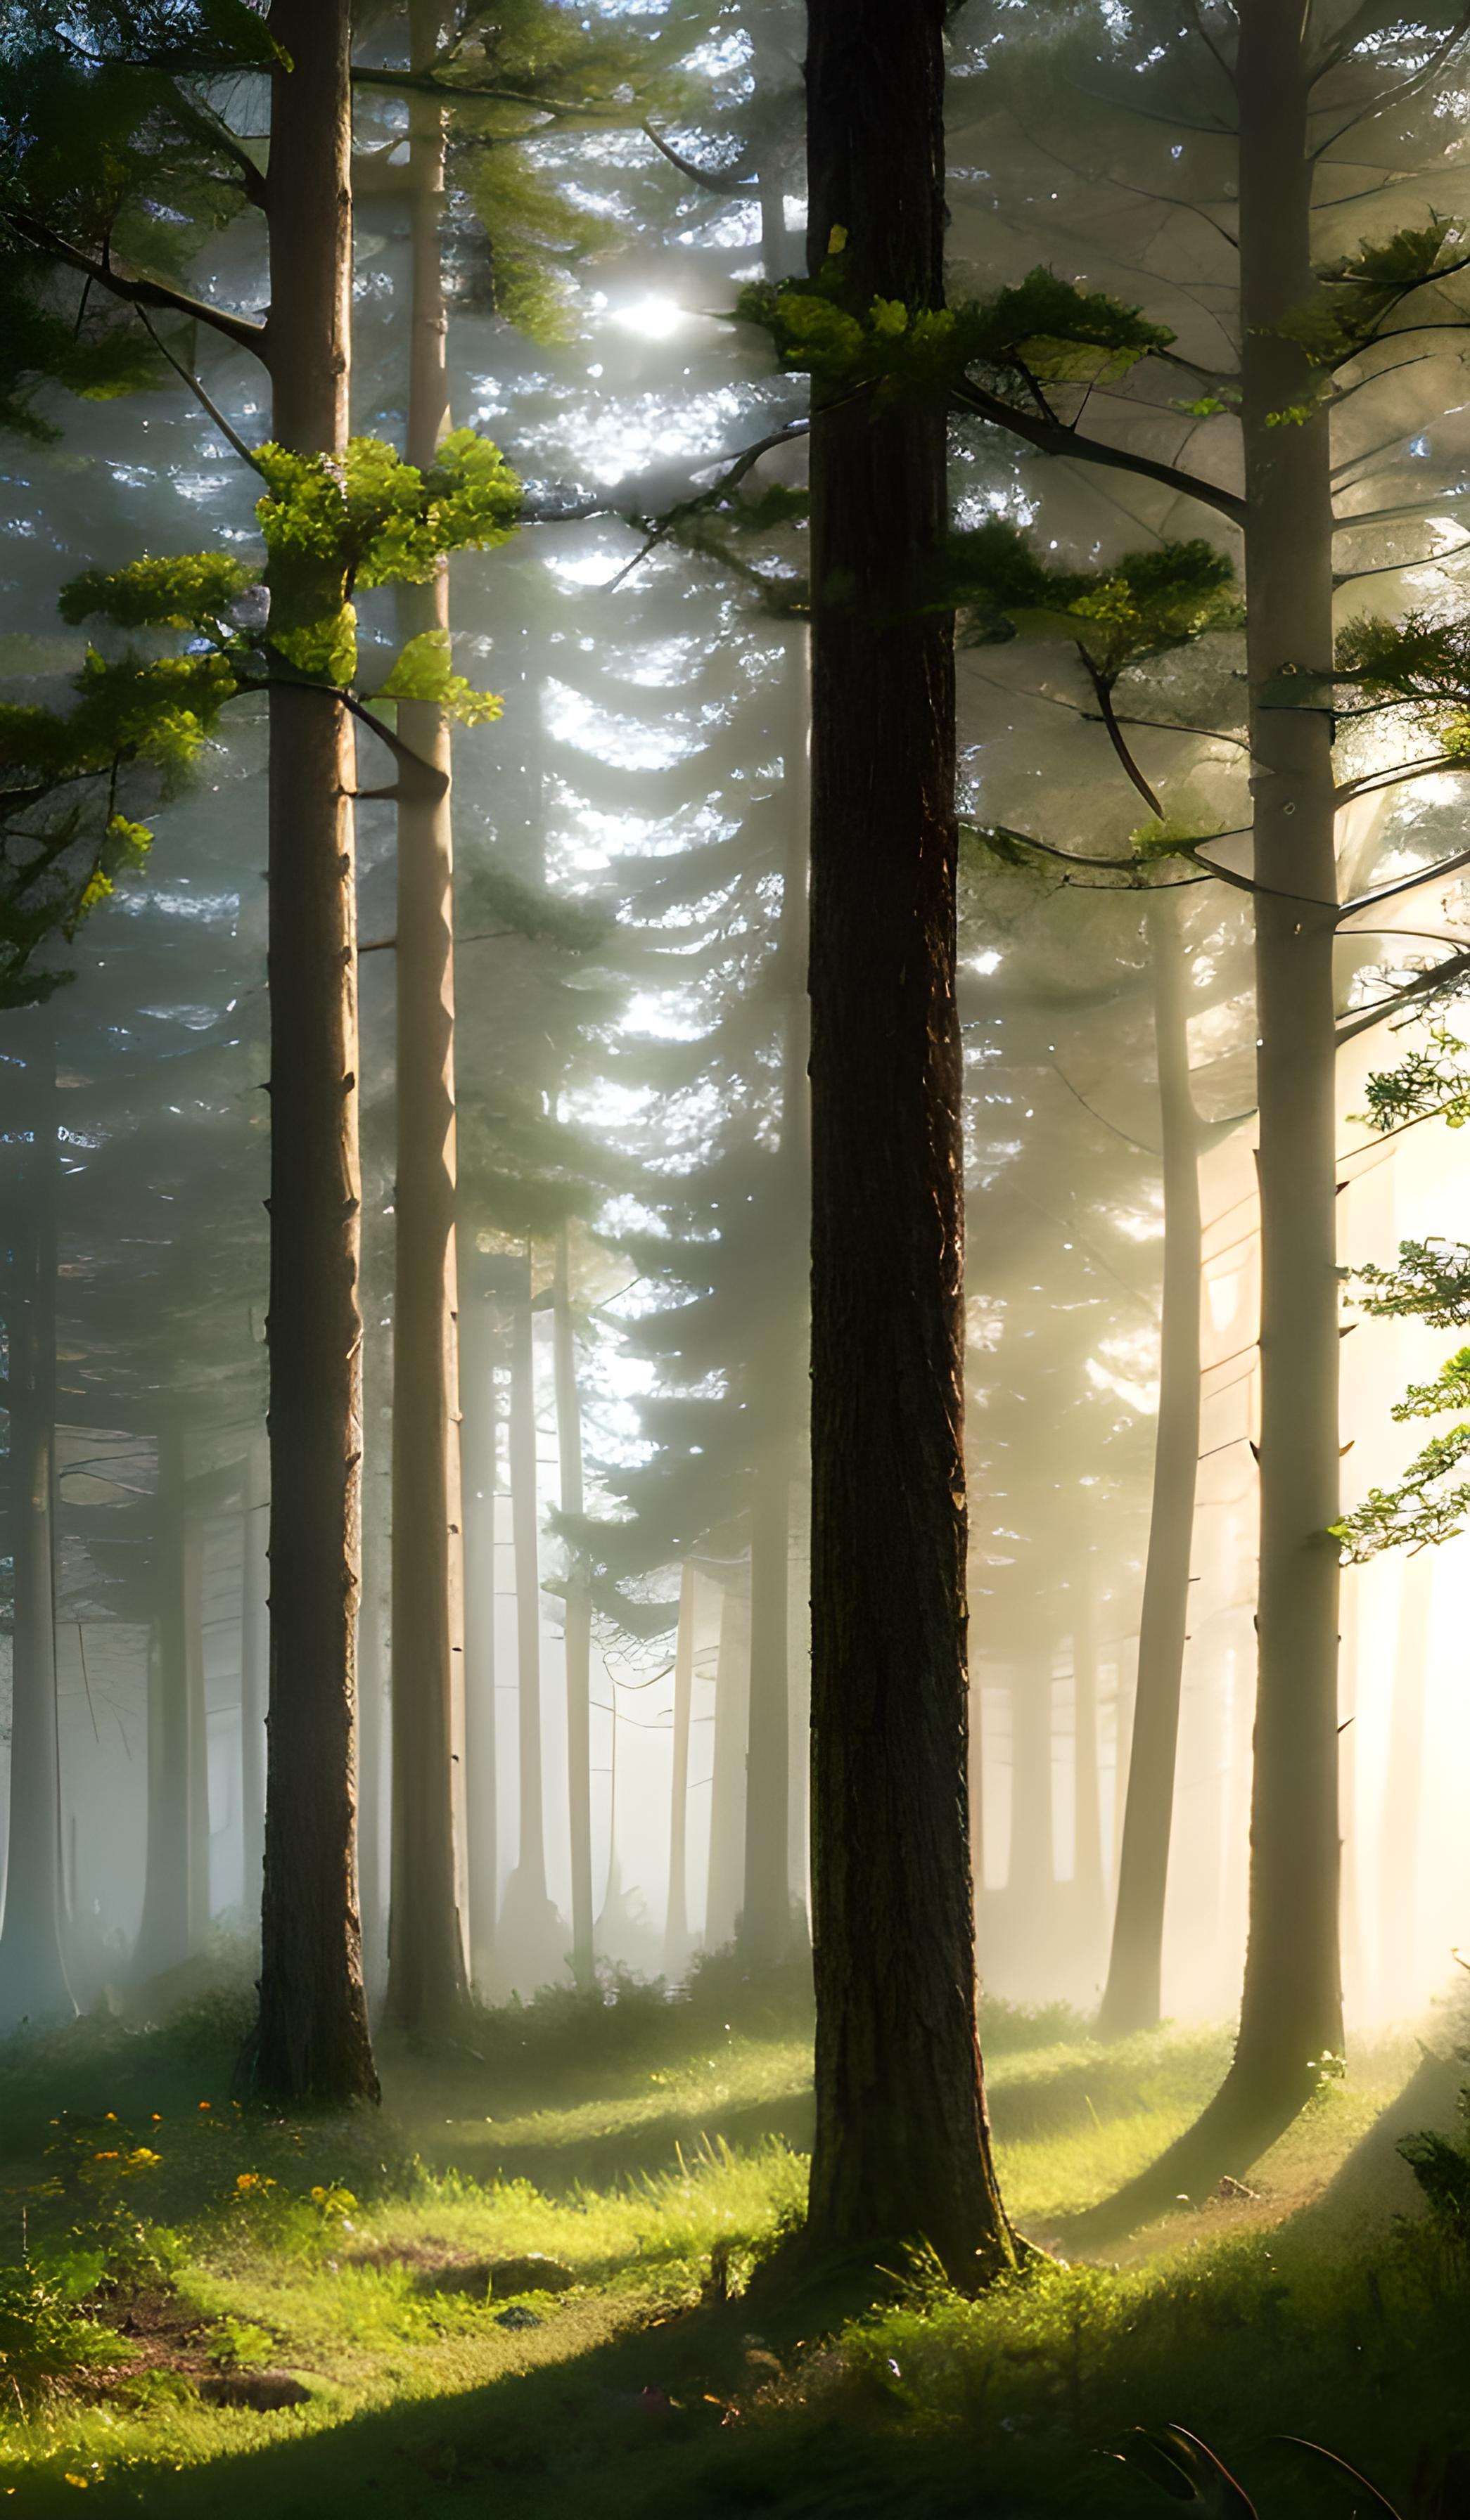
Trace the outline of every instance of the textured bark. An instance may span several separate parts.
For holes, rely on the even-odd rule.
[[[760,1339],[752,1364],[750,1413],[756,1441],[751,1516],[751,1663],[741,1950],[749,1966],[766,1968],[785,1958],[792,1938],[790,1865],[792,1783],[789,1641],[791,1512],[804,1356],[804,1294],[800,1258],[807,1218],[810,1148],[807,1076],[808,1030],[804,976],[807,954],[807,730],[809,698],[805,631],[791,636],[784,786],[790,811],[774,980],[783,1012],[781,1135],[776,1154],[767,1231],[773,1265]]]
[[[262,1882],[268,1669],[268,1473],[262,1441],[252,1439],[247,1459],[242,1542],[241,1647],[241,1768],[244,1905],[248,1918],[257,1916]]]
[[[1253,1755],[1248,1941],[1238,2042],[1226,2081],[1192,2131],[1086,2224],[1089,2236],[1214,2185],[1220,2173],[1245,2170],[1294,2119],[1316,2087],[1315,2059],[1342,2047],[1338,1779],[1338,1551],[1327,1533],[1339,1510],[1333,947],[1337,890],[1330,714],[1322,707],[1270,705],[1271,687],[1287,666],[1324,675],[1332,664],[1332,524],[1328,415],[1273,426],[1270,415],[1310,401],[1317,381],[1301,350],[1271,331],[1307,295],[1312,272],[1305,19],[1270,0],[1241,0],[1238,64],[1247,641],[1255,800],[1256,951],[1262,1294],[1258,1685]]]
[[[461,1370],[465,1601],[465,1675],[469,1885],[472,1977],[482,1996],[494,1987],[498,1892],[497,1844],[495,1512],[498,1467],[495,1319],[487,1296],[472,1282],[461,1312]]]
[[[1099,2036],[1114,2038],[1156,2025],[1160,2018],[1164,1926],[1175,1776],[1182,1668],[1187,1625],[1200,1422],[1202,1226],[1198,1169],[1198,1124],[1190,1089],[1184,964],[1175,904],[1155,895],[1147,914],[1153,960],[1156,1045],[1162,1138],[1165,1234],[1159,1400],[1149,1540],[1139,1636],[1138,1668],[1109,1974],[1099,2014]]]
[[[191,1946],[191,1759],[185,1544],[183,1441],[180,1427],[165,1423],[159,1432],[157,1451],[156,1613],[150,1646],[148,1705],[148,1818],[144,1908],[134,1958],[134,1975],[142,1982],[182,1963]]]
[[[363,1989],[355,1858],[355,1624],[359,1584],[361,1426],[360,1202],[352,755],[346,713],[330,692],[277,685],[270,697],[269,976],[272,1078],[270,1290],[271,1648],[260,2008],[253,2064],[259,2086],[287,2101],[378,2096]],[[272,299],[268,333],[275,439],[294,449],[341,454],[346,442],[350,292],[350,139],[347,0],[273,0],[269,26],[290,65],[273,73],[269,228]]]
[[[591,1603],[586,1561],[574,1553],[569,1570],[565,1628],[570,1841],[572,1885],[573,1971],[576,1984],[587,1988],[595,1981],[591,1825],[590,1688]],[[557,1238],[554,1290],[554,1360],[561,1508],[563,1515],[579,1518],[583,1510],[583,1471],[580,1404],[576,1376],[574,1329],[571,1301],[569,1235],[564,1225]]]
[[[991,2164],[977,2029],[967,1780],[961,1056],[956,1005],[953,624],[918,608],[925,570],[945,529],[945,420],[942,408],[888,408],[848,393],[815,405],[811,445],[813,610],[811,901],[812,1326],[812,1777],[816,2119],[806,2241],[817,2253],[864,2259],[924,2235],[956,2280],[973,2283],[1014,2254]],[[943,0],[810,0],[807,73],[811,262],[841,244],[855,304],[880,294],[917,308],[942,301],[943,218]]]
[[[682,1567],[678,1624],[675,1646],[668,1883],[664,1957],[666,1973],[672,1977],[683,1971],[690,1948],[687,1902],[687,1819],[689,1757],[695,1642],[697,1577],[692,1561],[686,1559]]]
[[[396,926],[396,1141],[392,1453],[392,1831],[388,2014],[402,2029],[425,2032],[450,2022],[469,1995],[464,1921],[460,1913],[455,1751],[463,1730],[463,1647],[455,1213],[453,870],[449,727],[441,710],[419,702],[399,704],[401,740],[435,774],[427,780],[400,760],[398,772]],[[445,158],[445,113],[436,99],[415,95],[408,106],[412,281],[407,458],[427,469],[448,425],[447,334],[440,239]],[[399,628],[403,639],[449,627],[447,564],[441,563],[431,584],[399,589]],[[410,0],[408,32],[412,64],[421,69],[437,55],[444,16],[441,0]]]
[[[23,1219],[12,1244],[12,1295],[7,1319],[10,1507],[14,1577],[9,1827],[0,1949],[0,2033],[25,2020],[38,2025],[74,2014],[61,1940],[63,1882],[53,1565],[55,1432],[57,1222],[57,1124],[54,1069],[49,1053],[32,1066],[36,1090],[30,1112],[31,1148]]]

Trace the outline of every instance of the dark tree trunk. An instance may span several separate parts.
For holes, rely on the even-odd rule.
[[[259,2086],[285,2100],[377,2097],[363,1983],[355,1858],[355,1625],[359,1585],[361,1423],[360,1203],[352,753],[346,713],[330,692],[277,685],[270,698],[269,975],[272,1071],[270,1303],[271,1653],[260,2009],[253,2065]],[[287,62],[273,76],[269,230],[272,300],[268,336],[275,439],[293,449],[341,455],[346,443],[350,292],[350,112],[348,0],[273,0],[269,26]]]
[[[591,1987],[595,1978],[591,1827],[590,1677],[591,1602],[586,1559],[572,1552],[565,1608],[565,1642],[574,1978],[580,1987]],[[579,1519],[583,1510],[583,1471],[580,1404],[576,1375],[574,1326],[571,1299],[569,1233],[563,1225],[556,1243],[553,1331],[561,1508],[564,1515]]]
[[[142,1983],[182,1963],[191,1949],[191,1742],[182,1429],[166,1422],[160,1430],[157,1452],[155,1576],[156,1607],[150,1649],[148,1707],[148,1820],[144,1908],[134,1958],[134,1974]]]
[[[1311,287],[1311,191],[1306,17],[1271,0],[1241,0],[1238,65],[1247,638],[1255,802],[1259,1152],[1262,1263],[1258,1678],[1253,1765],[1248,1942],[1237,2048],[1225,2082],[1193,2130],[1088,2223],[1089,2235],[1213,2186],[1221,2173],[1245,2170],[1286,2128],[1317,2087],[1317,2060],[1342,2048],[1338,1774],[1338,1550],[1327,1533],[1339,1510],[1334,946],[1337,889],[1330,713],[1324,706],[1272,704],[1285,668],[1325,675],[1332,664],[1332,507],[1328,412],[1284,425],[1271,416],[1311,402],[1318,380],[1300,348],[1273,332]]]
[[[36,1087],[30,1114],[31,1148],[22,1228],[14,1237],[8,1333],[9,1482],[14,1583],[9,1827],[0,1949],[0,2034],[26,2020],[36,2025],[67,2018],[75,2012],[62,1947],[63,1871],[53,1566],[55,1433],[58,1137],[53,1060],[49,1053],[31,1068]]]
[[[427,780],[399,761],[396,932],[396,1141],[392,1456],[392,1836],[388,2013],[400,2029],[428,2032],[451,2023],[468,1996],[464,1926],[459,1911],[455,1755],[462,1725],[461,1517],[456,1336],[453,868],[449,729],[441,710],[418,701],[399,705],[401,741],[436,774]],[[446,116],[436,100],[413,96],[409,104],[412,267],[407,458],[423,470],[431,466],[449,418],[441,236]],[[448,627],[448,565],[442,562],[430,585],[399,589],[399,621],[404,639]],[[408,30],[412,64],[422,69],[437,57],[444,14],[441,0],[409,0]]]
[[[816,2119],[806,2240],[818,2254],[864,2259],[924,2235],[956,2280],[970,2284],[1012,2260],[1013,2246],[991,2164],[978,2036],[967,1789],[961,1056],[954,993],[956,864],[952,623],[919,608],[926,570],[945,528],[945,415],[940,406],[873,409],[867,397],[844,394],[814,408],[812,442],[813,694],[811,875],[812,1350],[812,1778]],[[855,306],[879,294],[924,308],[943,297],[943,0],[809,0],[807,68],[811,263],[818,268],[837,246]]]
[[[1147,909],[1154,975],[1155,1030],[1162,1136],[1165,1241],[1160,1351],[1160,1386],[1149,1540],[1139,1636],[1138,1669],[1109,1974],[1099,2014],[1099,2036],[1114,2039],[1156,2025],[1160,2019],[1164,1924],[1174,1792],[1181,1681],[1187,1623],[1200,1426],[1202,1225],[1198,1171],[1198,1125],[1190,1089],[1183,960],[1176,906],[1156,896]]]
[[[246,1915],[253,1920],[258,1916],[262,1877],[268,1668],[268,1474],[262,1442],[253,1437],[247,1458],[242,1538],[241,1670],[243,1891]]]

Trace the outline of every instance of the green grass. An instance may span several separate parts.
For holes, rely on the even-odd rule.
[[[163,2031],[94,2022],[0,2049],[0,2255],[51,2287],[46,2368],[15,2351],[30,2332],[0,2279],[0,2496],[22,2514],[92,2511],[445,2520],[455,2511],[675,2520],[758,2510],[795,2514],[1162,2513],[1165,2498],[1103,2454],[1133,2424],[1186,2423],[1249,2475],[1264,2519],[1352,2509],[1343,2481],[1270,2443],[1274,2433],[1311,2434],[1366,2467],[1417,2520],[1451,2520],[1425,2498],[1470,2436],[1459,2384],[1470,2335],[1470,2271],[1442,2235],[1389,2219],[1413,2189],[1376,2127],[1416,2065],[1413,2042],[1366,2053],[1253,2173],[1250,2194],[1199,2200],[1104,2268],[1044,2264],[975,2303],[914,2278],[831,2333],[818,2304],[788,2315],[739,2296],[757,2257],[801,2207],[810,2102],[801,1977],[757,1989],[712,1967],[687,2002],[625,1984],[604,2004],[567,1997],[482,2018],[450,2060],[389,2055],[384,2113],[283,2122],[231,2099],[239,1998],[198,2002]],[[1220,2033],[1165,2034],[1099,2048],[1073,2016],[991,2013],[991,2097],[1002,2178],[1019,2224],[1038,2239],[1138,2167],[1186,2123],[1217,2081],[1228,2044]],[[263,2366],[298,2375],[305,2401],[269,2411],[207,2401],[216,2377]]]

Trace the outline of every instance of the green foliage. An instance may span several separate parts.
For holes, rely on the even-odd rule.
[[[1415,292],[1453,276],[1465,268],[1457,231],[1449,219],[1434,218],[1424,228],[1400,230],[1379,245],[1362,240],[1356,252],[1321,269],[1311,294],[1285,317],[1273,331],[1302,347],[1313,365],[1331,371],[1355,357],[1383,335],[1391,317]]]
[[[387,679],[372,697],[376,701],[404,700],[430,703],[468,728],[498,719],[503,703],[497,696],[474,689],[465,677],[452,671],[449,633],[437,628],[421,634],[404,645]]]
[[[351,682],[357,660],[352,592],[395,582],[427,583],[447,555],[464,548],[488,549],[506,541],[516,528],[522,487],[497,447],[467,428],[450,433],[427,472],[408,464],[385,440],[352,438],[342,465],[322,454],[300,454],[267,443],[254,458],[268,485],[256,511],[266,545],[271,606],[270,643],[277,653],[303,675],[341,685]]]
[[[1354,1297],[1359,1308],[1370,1315],[1385,1317],[1417,1317],[1433,1328],[1470,1327],[1470,1247],[1434,1238],[1424,1240],[1401,1240],[1398,1267],[1389,1271],[1369,1263],[1354,1273],[1356,1284],[1369,1290]]]
[[[86,571],[65,585],[57,606],[64,620],[73,624],[99,617],[124,629],[161,628],[209,634],[222,641],[228,634],[229,615],[257,580],[258,572],[230,555],[203,552],[174,559],[144,558],[115,572]]]
[[[1074,642],[1094,673],[1110,687],[1126,671],[1207,634],[1239,627],[1243,614],[1231,561],[1203,539],[1176,541],[1126,554],[1105,570],[1068,570],[1038,559],[1031,538],[1002,518],[991,517],[970,530],[950,535],[946,551],[946,598],[962,612],[964,637],[978,644],[1009,636]]]
[[[1459,2104],[1461,2124],[1457,2141],[1434,2130],[1415,2131],[1401,2139],[1397,2149],[1411,2169],[1426,2199],[1434,2222],[1460,2250],[1470,2243],[1470,2092],[1461,2092]]]
[[[1142,359],[1168,348],[1174,336],[1119,299],[1081,290],[1040,267],[991,298],[941,309],[910,309],[898,300],[879,298],[857,303],[839,251],[830,256],[818,278],[754,284],[742,292],[735,313],[769,332],[784,369],[807,373],[829,387],[872,388],[877,407],[896,401],[950,401],[970,378],[1002,395],[1019,393],[1033,407],[1047,408],[1047,388],[1118,381]]]
[[[1373,616],[1360,616],[1346,625],[1336,644],[1336,681],[1358,689],[1370,705],[1404,705],[1415,721],[1438,739],[1448,760],[1470,760],[1470,618],[1411,611],[1396,622]]]
[[[464,878],[460,904],[462,924],[484,922],[572,953],[589,953],[608,941],[614,923],[608,912],[597,904],[573,899],[542,886],[530,884],[490,861],[475,865]]]
[[[1426,1118],[1439,1117],[1454,1130],[1470,1119],[1470,1047],[1453,1035],[1442,1021],[1430,1026],[1430,1048],[1411,1050],[1395,1069],[1370,1073],[1366,1085],[1368,1111],[1355,1116],[1383,1134]]]
[[[487,141],[474,155],[467,183],[474,209],[488,242],[488,297],[491,310],[534,342],[556,345],[572,338],[574,321],[566,265],[607,245],[617,232],[613,220],[569,202],[556,184],[521,155],[510,140]]]
[[[103,2271],[103,2260],[73,2251],[36,2250],[18,2265],[0,2266],[0,2384],[24,2403],[56,2381],[117,2353],[121,2340],[81,2312],[77,2305],[96,2287]]]

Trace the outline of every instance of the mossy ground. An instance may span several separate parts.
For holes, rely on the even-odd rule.
[[[1447,2026],[1437,2066],[1408,2039],[1365,2051],[1253,2174],[1250,2191],[1192,2204],[1104,2267],[1046,2265],[972,2303],[902,2270],[869,2316],[830,2322],[810,2300],[791,2316],[741,2299],[751,2264],[800,2206],[811,2101],[801,1984],[752,1988],[715,1968],[683,2004],[629,1986],[613,2004],[568,1998],[483,2017],[450,2057],[388,2056],[384,2113],[284,2122],[230,2097],[239,2002],[197,2002],[162,2031],[93,2022],[0,2049],[0,2499],[27,2516],[60,2509],[190,2515],[543,2514],[685,2520],[763,2509],[789,2515],[1164,2511],[1164,2497],[1105,2454],[1133,2424],[1185,2423],[1240,2469],[1271,2515],[1351,2511],[1354,2489],[1272,2438],[1305,2433],[1363,2466],[1412,2520],[1454,2520],[1454,2458],[1470,2449],[1470,2272],[1453,2243],[1405,2213],[1416,2193],[1392,2145],[1397,2128],[1448,2119],[1458,2073]],[[991,2017],[991,2093],[1003,2180],[1018,2223],[1042,2241],[1139,2166],[1188,2121],[1220,2073],[1223,2034],[1171,2032],[1101,2048],[1067,2017],[996,2012]],[[208,2402],[212,2379],[264,2367],[293,2374],[309,2394],[277,2411]],[[552,2263],[490,2284],[483,2270],[536,2255]]]

